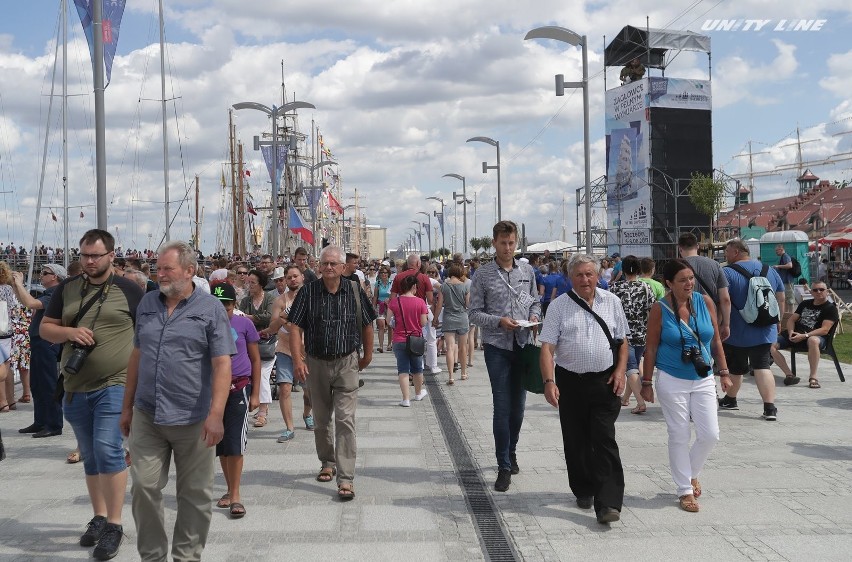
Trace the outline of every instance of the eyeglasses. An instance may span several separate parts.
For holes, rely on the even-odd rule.
[[[108,251],[107,253],[97,254],[93,254],[81,253],[80,256],[82,260],[87,261],[97,261],[110,253]]]
[[[824,288],[823,288],[813,288],[812,287],[811,292],[824,292],[828,290]]]
[[[41,271],[40,274],[42,276],[51,275],[55,275],[55,273],[51,271]]]
[[[341,262],[336,262],[324,261],[319,263],[320,267],[335,267],[344,264]]]
[[[248,271],[237,271],[239,272],[235,272],[239,275],[248,275]]]

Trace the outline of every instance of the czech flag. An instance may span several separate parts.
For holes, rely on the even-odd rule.
[[[306,243],[312,245],[314,242],[314,237],[312,231],[306,227],[304,221],[294,207],[289,207],[289,228],[293,233],[298,234],[301,239]]]

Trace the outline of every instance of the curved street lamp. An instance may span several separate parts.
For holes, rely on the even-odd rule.
[[[427,212],[422,211],[418,211],[417,214],[421,214],[427,216],[428,224],[426,225],[427,229],[428,250],[431,258],[432,247],[431,238],[431,215]]]
[[[463,206],[463,233],[464,243],[463,245],[465,256],[468,252],[467,229],[466,214],[467,197],[466,196],[466,177],[453,173],[445,174],[441,177],[451,177],[462,181],[463,187],[461,203]],[[459,199],[455,201],[459,204]]]
[[[585,190],[586,253],[592,256],[591,211],[590,148],[589,117],[589,89],[587,43],[586,35],[581,36],[573,31],[566,28],[555,26],[546,26],[530,30],[524,38],[525,40],[534,39],[551,39],[567,43],[573,46],[580,46],[582,50],[582,82],[565,82],[563,74],[556,75],[556,96],[564,96],[564,88],[581,88],[583,93],[584,127]]]
[[[499,141],[493,139],[488,137],[480,136],[469,138],[466,142],[482,142],[496,147],[497,155],[497,162],[496,166],[489,166],[484,160],[482,163],[482,169],[483,173],[487,173],[488,170],[497,170],[497,220],[498,222],[502,220],[501,211],[501,186],[500,145]]]
[[[314,105],[307,102],[295,101],[273,108],[257,102],[241,102],[231,105],[236,110],[251,109],[263,112],[272,117],[272,220],[273,224],[271,246],[272,253],[275,258],[279,252],[279,214],[278,193],[280,173],[277,166],[279,141],[278,142],[277,118],[287,112],[299,109],[315,109]]]
[[[446,248],[445,235],[445,229],[444,225],[446,217],[444,213],[445,205],[445,201],[441,197],[431,196],[426,198],[428,200],[433,200],[437,201],[441,204],[441,208],[440,217],[439,223],[441,227],[442,247],[441,249]],[[439,216],[437,211],[433,211],[435,217],[438,218]]]

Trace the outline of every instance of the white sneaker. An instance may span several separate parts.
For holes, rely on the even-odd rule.
[[[439,368],[435,368],[437,369],[430,369],[428,373],[426,374],[432,375],[436,375],[441,373],[443,371]]]
[[[402,400],[399,404],[399,406],[404,407],[410,407],[410,400]]]
[[[414,400],[416,401],[420,401],[428,395],[428,393],[426,389],[422,389],[419,393],[414,396]]]

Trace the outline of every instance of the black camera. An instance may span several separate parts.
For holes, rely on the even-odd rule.
[[[709,375],[711,368],[704,360],[700,350],[695,346],[682,349],[682,361],[685,363],[692,363],[698,375],[703,378]]]
[[[64,367],[64,369],[68,374],[75,375],[79,372],[89,354],[96,347],[96,343],[90,346],[83,346],[73,342],[72,347],[72,353],[69,358]]]

